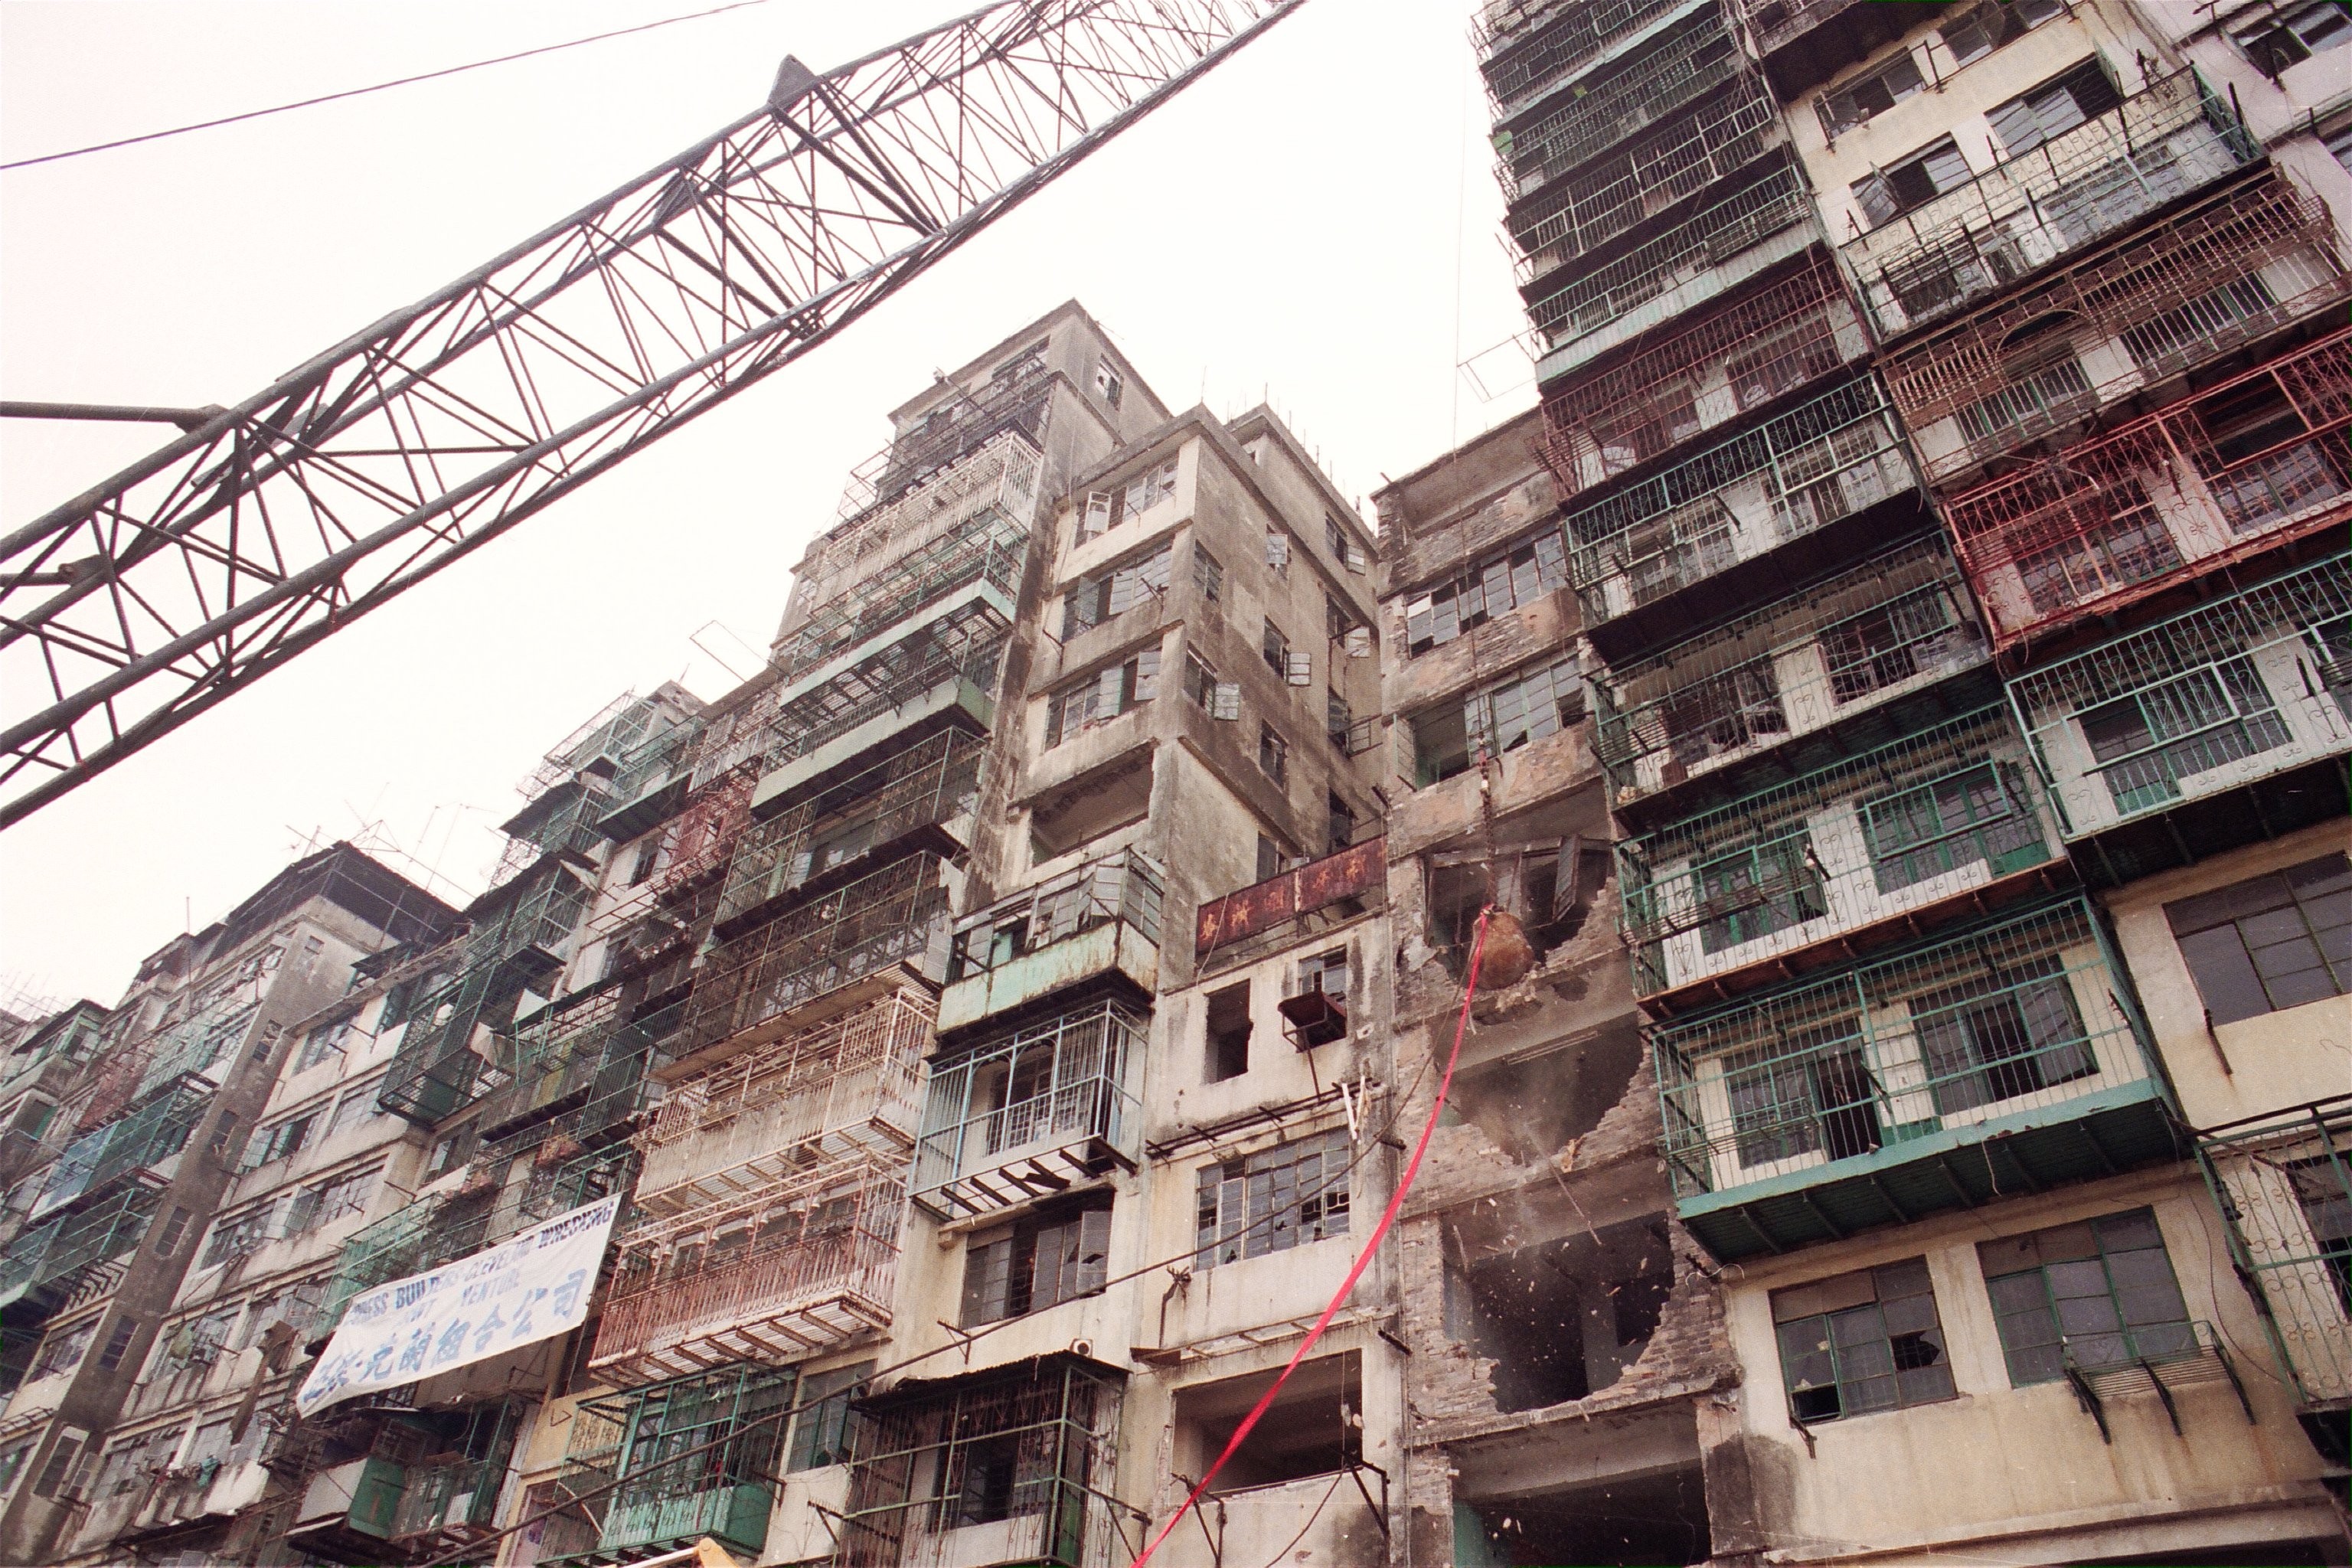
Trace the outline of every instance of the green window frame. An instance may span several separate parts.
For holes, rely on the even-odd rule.
[[[2086,1371],[2176,1356],[2195,1350],[2194,1331],[2153,1209],[2145,1207],[1979,1245],[1979,1253],[2011,1384],[2019,1387],[2058,1380],[2065,1375],[2069,1363]]]
[[[846,1463],[850,1456],[849,1431],[852,1400],[860,1386],[873,1375],[877,1363],[870,1360],[805,1375],[800,1381],[796,1397],[803,1406],[793,1417],[785,1468],[788,1473]]]
[[[2062,957],[2047,954],[2007,969],[1995,968],[1962,984],[1910,997],[1906,1007],[1928,1072],[1931,1097],[1939,1115],[1949,1115],[2010,1100],[2095,1074],[2099,1067]]]
[[[1723,1068],[1739,1163],[1750,1168],[1816,1152],[1836,1160],[1870,1152],[1882,1145],[1881,1095],[1866,1053],[1866,1041],[1860,1019],[1846,1016],[1799,1032],[1785,1041],[1752,1048],[1725,1058]]]
[[[1810,834],[1802,833],[1715,858],[1696,867],[1693,873],[1700,910],[1713,912],[1701,927],[1702,951],[1710,955],[1800,925],[1827,913],[1818,858],[1811,852]]]
[[[1879,893],[1890,893],[1979,861],[1986,861],[1998,878],[2052,858],[2041,825],[2028,800],[2020,769],[2010,762],[1990,762],[1914,787],[1861,800],[1859,809]]]
[[[2221,1025],[2352,992],[2352,860],[2336,852],[2164,905],[2168,922],[2199,990],[2210,1024]]]
[[[739,1372],[726,1372],[676,1381],[646,1390],[632,1404],[621,1451],[620,1483],[612,1497],[615,1510],[761,1480],[771,1468],[781,1446],[781,1422],[764,1419],[790,1404],[797,1378],[788,1371],[762,1376]],[[672,1463],[678,1456],[716,1444],[686,1463]]]
[[[1801,1426],[1955,1398],[1957,1391],[1925,1258],[1916,1258],[1772,1292],[1771,1302],[1791,1420]]]
[[[2081,713],[2077,718],[2101,778],[2119,813],[2142,811],[2179,796],[2179,781],[2289,743],[2293,736],[2276,711],[2276,701],[2249,658],[2238,657],[2187,672]]]

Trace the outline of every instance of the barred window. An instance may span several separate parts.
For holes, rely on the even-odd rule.
[[[1347,1233],[1349,1226],[1349,1138],[1342,1128],[1202,1168],[1197,1178],[1197,1268],[1271,1254]]]
[[[2039,823],[2028,805],[2013,763],[1990,763],[1907,790],[1866,798],[1860,803],[1861,818],[1871,850],[1877,890],[1887,894],[1979,861],[1988,861],[1998,877],[2049,858]]]

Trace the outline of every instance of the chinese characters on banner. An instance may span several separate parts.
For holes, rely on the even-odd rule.
[[[340,1401],[461,1367],[579,1327],[583,1322],[620,1201],[617,1194],[562,1215],[498,1246],[422,1274],[394,1281],[352,1298],[324,1353],[294,1399],[299,1415],[305,1418]]]

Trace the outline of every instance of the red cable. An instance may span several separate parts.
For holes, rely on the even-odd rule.
[[[1343,1283],[1274,1382],[1240,1423],[1221,1453],[1169,1521],[1133,1561],[1129,1568],[1142,1568],[1201,1498],[1270,1405],[1289,1376],[1317,1342],[1369,1265],[1376,1248],[1393,1222],[1409,1190],[1446,1103],[1452,1078],[1465,1033],[1479,970],[1484,939],[1492,905],[1479,912],[1467,966],[1464,1000],[1454,1039],[1431,1111],[1395,1191]]]

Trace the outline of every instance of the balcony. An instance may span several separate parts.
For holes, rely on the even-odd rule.
[[[1759,426],[1566,515],[1570,574],[1587,628],[1675,601],[1644,619],[1661,625],[1703,623],[1716,615],[1691,602],[1693,587],[1713,581],[1717,590],[1738,566],[1818,533],[1825,536],[1803,563],[1782,557],[1771,574],[1780,583],[1801,578],[1841,558],[1850,558],[1867,513],[1898,497],[1916,498],[1919,484],[1899,430],[1874,376],[1841,384]],[[1734,606],[1738,596],[1718,592],[1715,611]]]
[[[1008,597],[1016,594],[1029,541],[1027,521],[999,504],[973,510],[958,522],[829,598],[778,642],[773,660],[785,681],[793,680],[959,589],[985,581]]]
[[[2087,903],[2073,900],[1993,920],[1953,937],[1650,1029],[1664,1120],[1664,1147],[1682,1221],[1715,1257],[1726,1262],[1849,1237],[1859,1231],[2180,1157],[2140,1025],[2117,1001],[2126,991]]]
[[[1841,247],[1882,339],[1908,332],[2008,287],[2060,258],[2125,230],[2147,214],[2255,161],[2261,148],[2191,70],[2184,70],[2150,83],[2110,110],[1939,195]]]
[[[701,721],[698,717],[650,734],[630,750],[606,784],[593,812],[593,832],[598,839],[622,844],[645,833],[673,814],[689,788],[692,762],[699,739]]]
[[[2280,1375],[2296,1400],[2299,1415],[2323,1454],[2343,1455],[2346,1411],[2352,1406],[2352,1239],[2344,1220],[2352,1210],[2352,1100],[2336,1096],[2286,1113],[2203,1131],[2198,1134],[2198,1155],[2210,1189],[2228,1228],[2231,1264],[2256,1297]]]
[[[2010,697],[2058,804],[2066,839],[2078,843],[2145,820],[2167,818],[2158,836],[2189,835],[2187,848],[2203,855],[2253,835],[2302,826],[2289,805],[2264,786],[2296,769],[2352,752],[2352,554],[2337,554],[2032,671],[2010,682]],[[2331,766],[2312,811],[2340,813],[2344,795],[2339,762]]]
[[[585,866],[606,839],[599,822],[618,803],[604,778],[583,773],[562,781],[535,795],[522,809],[499,826],[508,841],[488,881],[493,889],[507,883],[551,856]],[[653,743],[667,743],[667,733]]]
[[[983,581],[913,621],[903,623],[847,657],[780,689],[771,771],[760,784],[753,801],[754,814],[764,818],[891,751],[953,725],[985,733],[993,719],[993,694],[1003,642],[1013,620],[1011,598]]]
[[[192,1078],[215,1081],[216,1068],[224,1071],[236,1057],[258,1012],[257,998],[232,996],[203,1007],[197,1013],[161,1028],[151,1039],[127,1103],[142,1100],[175,1080]]]
[[[790,1030],[794,1012],[831,993],[901,964],[936,984],[946,969],[949,909],[954,868],[940,855],[927,851],[908,856],[791,910],[713,950],[693,984],[676,1051],[682,1058],[739,1037],[756,1045]]]
[[[1818,251],[1800,269],[1730,305],[1702,315],[1624,359],[1554,386],[1546,400],[1540,453],[1562,500],[1644,466],[1707,431],[1759,410],[1868,353],[1868,339],[1832,263]]]
[[[533,774],[519,787],[528,805],[542,794],[586,772],[598,780],[610,777],[650,733],[677,721],[678,708],[672,697],[677,688],[666,687],[652,697],[642,699],[625,691],[550,752]]]
[[[940,997],[938,1027],[944,1034],[1092,980],[1123,980],[1147,998],[1156,991],[1164,871],[1148,857],[1130,848],[1023,890],[957,922],[946,987]]]
[[[1618,846],[1622,929],[1633,956],[1636,992],[1654,1017],[1805,968],[1851,961],[1856,952],[1907,938],[1919,928],[2046,889],[2066,866],[2053,813],[2005,704],[1977,710]]]
[[[591,1364],[608,1381],[631,1384],[743,1363],[798,1360],[888,1328],[906,1195],[903,1159],[866,1156],[819,1165],[776,1187],[675,1215],[637,1220],[616,1240],[620,1261],[605,1301]]]
[[[532,1123],[570,1113],[578,1131],[593,1132],[625,1125],[646,1105],[646,1075],[678,1021],[679,1008],[672,1006],[635,1023],[625,1016],[619,991],[609,989],[543,1011],[498,1042],[496,1064],[484,1079],[501,1080],[482,1096],[483,1107],[475,1124],[488,1139],[509,1134]]]
[[[19,1233],[0,1257],[0,1305],[11,1309],[11,1321],[44,1319],[71,1296],[86,1271],[117,1258],[138,1246],[159,1200],[161,1188],[135,1184],[79,1211],[59,1216]]]
[[[1819,85],[1935,15],[1941,5],[1924,4],[1890,5],[1853,0],[1735,0],[1735,7],[1747,26],[1756,51],[1782,101],[1793,102],[1805,89]]]
[[[1060,1016],[1036,1021],[1003,1037],[944,1053],[932,1064],[929,1098],[914,1165],[914,1202],[942,1220],[985,1214],[1059,1192],[1121,1164],[1132,1170],[1140,1127],[1139,1104],[1128,1082],[1140,1059],[1148,1027],[1143,1016],[1115,1001],[1101,1000]]]
[[[1878,555],[1832,578],[1649,657],[1612,668],[1593,681],[1597,751],[1621,812],[1815,734],[1835,730],[1987,662],[1986,645],[1941,540],[1930,538]],[[1809,745],[1774,760],[1785,774],[1811,770]],[[1853,744],[1852,733],[1825,751],[1832,757]]]
[[[908,1379],[861,1402],[836,1563],[844,1568],[895,1568],[901,1563],[1024,1563],[1039,1568],[1095,1568],[1135,1549],[1121,1519],[1113,1515],[1123,1377],[1115,1368],[1074,1354],[1059,1352],[1007,1369],[950,1379]]]
[[[150,1171],[179,1153],[216,1091],[202,1079],[191,1079],[152,1098],[127,1114],[76,1139],[59,1155],[27,1215],[28,1222],[37,1222],[62,1208],[107,1191],[124,1179]]]
[[[743,833],[729,868],[715,922],[723,932],[740,931],[746,920],[784,898],[836,883],[863,866],[910,847],[955,855],[966,847],[986,741],[959,729],[935,733],[793,804]]]
[[[1549,349],[1538,364],[1538,383],[1549,383],[1666,321],[1728,292],[1740,283],[1800,253],[1821,240],[1811,196],[1800,173],[1784,157],[1759,177],[1619,258],[1559,283],[1528,307],[1531,322]]]
[[[1549,5],[1508,3],[1488,6],[1474,23],[1474,45],[1482,56],[1481,72],[1497,118],[1512,117],[1557,87],[1592,67],[1623,57],[1665,29],[1710,6],[1682,0],[1557,0]]]
[[[2133,235],[2126,244],[2068,265],[2039,283],[1897,349],[1880,363],[1895,403],[1918,442],[1927,477],[1938,484],[1967,475],[1997,457],[2076,428],[2101,411],[2338,304],[2352,291],[2325,206],[2275,171]]]
[[[1703,12],[1695,21],[1661,37],[1640,54],[1584,90],[1554,98],[1530,123],[1497,126],[1493,138],[1499,160],[1497,173],[1507,201],[1514,206],[1692,102],[1721,92],[1741,77],[1743,64],[1737,42],[1714,15]]]
[[[903,524],[904,515],[893,510],[919,487],[925,505],[940,493],[952,497],[974,482],[966,470],[999,453],[1015,474],[1038,459],[1050,414],[1055,373],[1034,363],[1019,373],[994,380],[975,394],[960,388],[884,448],[854,468],[837,511],[843,521],[827,539],[828,554],[847,540],[856,554],[866,553],[868,537],[886,536],[894,523]],[[1034,480],[1024,478],[1021,488],[1027,489]]]
[[[796,1379],[790,1369],[739,1367],[579,1403],[556,1486],[558,1497],[575,1503],[547,1521],[536,1559],[542,1567],[634,1563],[709,1538],[739,1558],[755,1560],[762,1554],[786,1423],[778,1416],[789,1405]],[[688,1464],[667,1462],[697,1448],[709,1451]]]
[[[673,1068],[668,1090],[635,1142],[643,1158],[635,1201],[641,1213],[664,1217],[797,1182],[817,1164],[863,1156],[902,1160],[916,1140],[922,1062],[931,1045],[934,1005],[920,990],[896,990],[877,1000],[683,1077]]]
[[[2004,649],[2106,614],[2173,583],[2341,525],[2352,513],[2352,331],[2345,330],[2206,389],[2194,397],[1955,497],[1946,508],[1962,563]]]

